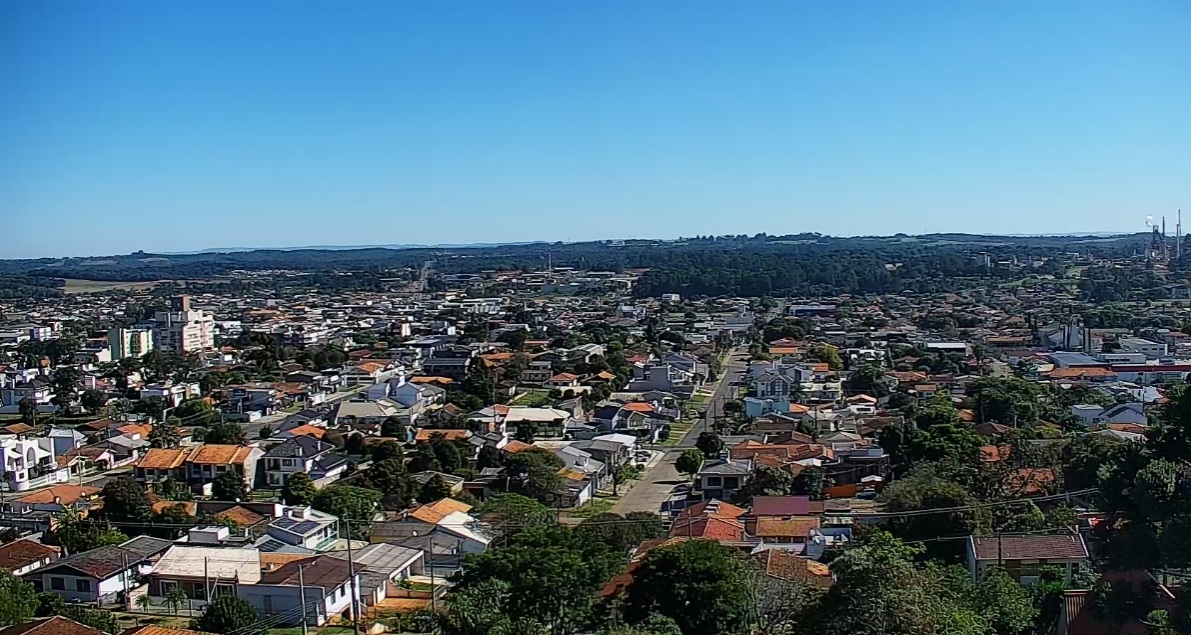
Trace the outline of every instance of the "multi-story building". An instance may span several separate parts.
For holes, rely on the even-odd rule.
[[[216,477],[225,472],[231,470],[243,477],[250,490],[254,484],[258,461],[264,453],[257,445],[245,446],[210,444],[196,446],[175,449],[157,448],[151,450],[136,464],[135,477],[138,482],[150,483],[165,479],[186,483],[196,491],[205,490]]]
[[[171,298],[171,310],[155,313],[154,343],[156,347],[164,351],[181,354],[201,351],[214,347],[215,324],[213,316],[200,310],[194,310],[190,308],[189,296],[184,295]]]
[[[132,357],[140,357],[153,350],[154,346],[154,339],[152,329],[140,327],[132,328],[112,328],[107,335],[112,359],[114,360]]]
[[[22,491],[51,484],[67,482],[70,475],[68,469],[59,469],[53,451],[53,440],[47,437],[40,438],[7,438],[0,442],[0,454],[6,482],[11,491]]]

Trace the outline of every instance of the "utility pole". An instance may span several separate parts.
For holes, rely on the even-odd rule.
[[[303,569],[304,565],[298,564],[298,576],[300,593],[301,613],[301,623],[302,635],[308,635],[307,614],[304,579]]]
[[[203,572],[205,596],[209,603],[211,599],[211,594],[209,574],[209,557],[204,557]]]
[[[358,635],[359,631],[359,617],[357,598],[357,593],[352,542],[350,531],[350,521],[346,519],[341,520],[345,525],[347,529],[346,535],[349,570],[349,578],[351,586],[351,592],[350,601],[353,620],[353,634]]]

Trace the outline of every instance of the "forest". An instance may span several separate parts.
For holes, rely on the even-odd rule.
[[[938,290],[945,281],[953,288],[958,277],[985,278],[1010,274],[1006,268],[985,268],[974,255],[987,253],[993,260],[1042,256],[1052,259],[1062,253],[1089,253],[1106,257],[1126,256],[1137,251],[1146,239],[1142,234],[1104,238],[1068,237],[1006,237],[951,234],[880,237],[835,237],[812,234],[777,236],[759,234],[752,236],[695,237],[671,241],[636,240],[620,242],[540,243],[472,247],[261,250],[173,255],[144,253],[98,258],[0,260],[0,293],[18,293],[18,288],[40,294],[54,294],[55,282],[37,284],[37,280],[68,278],[109,281],[199,280],[230,276],[233,272],[283,270],[308,272],[324,279],[330,274],[352,272],[391,277],[393,270],[414,271],[430,261],[438,273],[472,273],[481,271],[540,269],[549,264],[587,270],[649,269],[637,291],[644,295],[673,292],[707,295],[797,295]],[[354,279],[351,284],[371,288],[375,281]],[[1056,273],[1044,266],[1037,273]]]

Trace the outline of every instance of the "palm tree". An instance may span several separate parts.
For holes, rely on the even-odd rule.
[[[149,613],[152,605],[152,600],[148,593],[146,593],[136,598],[135,603],[142,613]],[[138,615],[137,620],[139,626],[140,623],[140,618]]]
[[[190,602],[188,597],[184,591],[178,586],[173,586],[167,593],[165,597],[166,602],[171,608],[174,614],[177,615],[178,609],[184,604],[188,607],[188,615],[190,611]]]

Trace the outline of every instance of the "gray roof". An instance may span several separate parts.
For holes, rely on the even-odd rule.
[[[699,470],[700,475],[706,474],[736,476],[745,476],[749,474],[749,470],[745,467],[732,462],[717,459],[704,461]]]
[[[406,564],[420,556],[422,552],[418,550],[390,544],[377,543],[369,545],[353,552],[352,557],[355,564],[374,571],[389,575],[401,570]],[[348,555],[346,551],[329,552],[330,556],[346,560]]]
[[[164,551],[174,544],[172,541],[162,539],[144,535],[132,538],[119,546],[138,554],[146,558]]]

